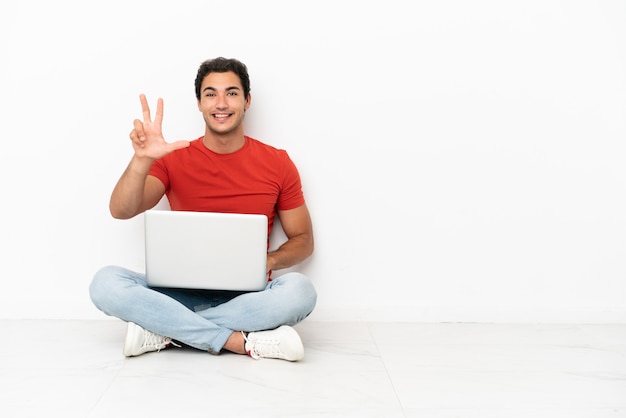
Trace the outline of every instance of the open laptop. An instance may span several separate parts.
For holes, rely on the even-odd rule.
[[[165,287],[222,290],[255,291],[262,290],[267,284],[266,260],[268,245],[268,221],[266,215],[160,210],[153,209],[144,212],[145,234],[145,257],[146,279],[149,287]]]

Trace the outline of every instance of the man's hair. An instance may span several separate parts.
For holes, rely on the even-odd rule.
[[[209,73],[214,72],[222,73],[231,71],[235,73],[239,78],[243,88],[244,97],[247,98],[250,91],[250,81],[246,65],[235,59],[229,59],[221,57],[220,57],[204,61],[199,67],[195,81],[195,90],[197,99],[200,100],[201,94],[201,86],[204,79]]]

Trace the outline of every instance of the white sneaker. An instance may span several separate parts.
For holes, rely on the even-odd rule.
[[[296,361],[304,358],[304,349],[300,338],[294,328],[284,325],[276,329],[267,331],[251,332],[246,337],[244,333],[245,342],[245,349],[248,355],[255,359],[266,358],[284,359],[290,361]]]
[[[127,357],[136,356],[153,351],[159,351],[173,343],[172,342],[171,338],[162,336],[149,331],[132,322],[128,322],[127,331],[123,353]]]

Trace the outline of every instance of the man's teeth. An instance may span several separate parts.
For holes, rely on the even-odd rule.
[[[218,118],[228,117],[230,115],[226,114],[215,114],[214,116]]]

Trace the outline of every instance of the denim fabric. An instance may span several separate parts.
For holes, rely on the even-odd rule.
[[[257,331],[273,329],[281,325],[294,325],[308,316],[315,306],[317,298],[316,290],[308,278],[301,273],[291,272],[278,277],[269,282],[264,290],[256,292],[209,291],[188,289],[148,288],[144,275],[118,266],[108,266],[101,269],[95,274],[89,289],[91,299],[97,308],[106,314],[129,322],[133,322],[148,330],[202,350],[218,353],[234,331]]]

